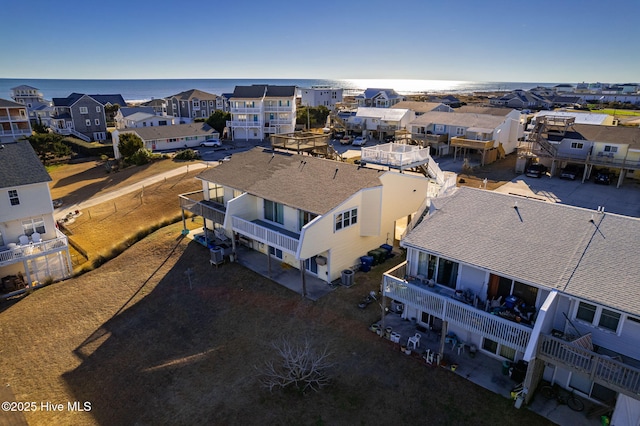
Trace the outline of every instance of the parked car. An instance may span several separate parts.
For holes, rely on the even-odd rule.
[[[386,143],[395,142],[395,135],[386,135],[384,139]]]
[[[200,143],[200,146],[203,147],[221,147],[222,145],[222,141],[221,143],[220,139],[214,138],[210,139],[208,139]]]
[[[367,140],[363,137],[361,136],[357,136],[352,143],[352,145],[357,146],[363,146],[365,145]]]
[[[340,144],[344,145],[348,145],[352,143],[353,138],[347,134],[340,139]]]
[[[541,178],[542,176],[546,174],[548,168],[544,165],[539,163],[534,163],[529,166],[526,170],[525,175],[529,177]]]
[[[582,172],[582,167],[581,169],[578,165],[572,164],[570,164],[561,170],[560,178],[562,179],[575,180]]]
[[[612,177],[610,171],[607,169],[602,169],[597,171],[594,177],[594,183],[599,184],[608,185],[611,183]]]

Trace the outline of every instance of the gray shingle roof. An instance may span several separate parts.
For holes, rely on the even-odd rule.
[[[391,105],[391,109],[408,109],[417,112],[428,112],[432,111],[439,106],[443,104],[439,102],[431,102],[409,101],[400,101],[400,102],[392,106]]]
[[[127,106],[126,102],[123,97],[119,94],[108,94],[104,95],[100,94],[87,95],[101,104],[105,106],[109,104],[113,105],[117,104],[121,106]]]
[[[127,117],[133,114],[142,112],[144,113],[151,114],[155,114],[154,108],[150,106],[147,106],[143,107],[121,107],[119,110],[123,117]]]
[[[466,113],[485,114],[498,116],[505,117],[515,109],[509,108],[486,106],[464,105],[454,111],[460,113]]]
[[[255,99],[265,97],[293,97],[296,93],[296,86],[287,86],[267,85],[255,84],[257,85],[245,86],[235,86],[234,92],[231,98]]]
[[[251,150],[233,155],[231,160],[213,168],[208,169],[197,176],[200,179],[230,187],[295,208],[318,214],[325,214],[362,189],[381,186],[379,178],[385,171],[362,168],[352,164],[323,159],[314,157],[270,152],[259,147]]]
[[[11,108],[15,107],[19,107],[26,108],[25,105],[8,100],[0,98],[0,107],[6,108],[7,107],[11,107]]]
[[[218,132],[205,123],[199,122],[193,122],[195,123],[161,126],[142,127],[140,128],[123,129],[120,133],[136,133],[142,139],[146,141],[161,139],[178,138],[190,136],[208,136]]]
[[[196,98],[199,100],[215,100],[217,97],[217,95],[202,91],[198,89],[191,89],[168,97],[166,98],[170,98],[174,97],[183,100],[190,100]]]
[[[461,187],[452,196],[434,200],[435,212],[423,220],[403,241],[405,245],[418,248],[525,282],[533,283],[636,315],[640,315],[640,219],[605,213],[554,203],[550,203],[483,190]]]
[[[499,116],[488,114],[465,113],[451,112],[443,112],[431,111],[425,113],[414,120],[409,124],[416,125],[424,125],[437,124],[454,126],[488,128],[494,129],[506,120],[504,116]]]
[[[575,124],[570,128],[587,140],[595,142],[609,142],[617,144],[627,144],[636,149],[640,148],[640,128],[636,127],[608,126],[602,125]]]
[[[18,186],[51,181],[52,180],[28,141],[18,141],[20,142],[6,143],[2,144],[0,150],[0,188],[14,188]]]

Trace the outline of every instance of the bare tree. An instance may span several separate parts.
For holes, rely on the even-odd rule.
[[[330,380],[326,370],[333,365],[329,359],[332,354],[327,345],[322,351],[316,351],[307,337],[302,344],[294,344],[282,337],[280,340],[272,343],[277,355],[277,361],[266,361],[261,371],[262,375],[261,384],[272,392],[274,388],[286,388],[292,386],[301,392],[309,390],[317,391],[328,384]]]

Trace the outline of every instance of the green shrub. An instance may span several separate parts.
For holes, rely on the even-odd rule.
[[[185,150],[177,152],[174,158],[177,160],[194,160],[199,158],[199,154],[197,151],[190,149],[185,149]]]
[[[150,150],[144,148],[140,148],[132,155],[128,159],[131,163],[140,166],[149,163],[151,160],[152,155]]]

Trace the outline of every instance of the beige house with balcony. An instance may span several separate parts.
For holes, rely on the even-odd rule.
[[[411,132],[411,138],[426,146],[430,146],[434,155],[442,155],[453,154],[455,158],[459,155],[475,155],[482,165],[498,157],[498,151],[502,155],[515,151],[518,145],[518,140],[523,137],[523,129],[524,121],[519,112],[515,110],[510,110],[503,115],[475,113],[443,112],[433,111],[424,113],[410,122],[408,128]]]
[[[230,241],[234,252],[240,244],[269,256],[275,261],[287,264],[329,283],[339,279],[342,271],[360,263],[360,257],[383,244],[393,244],[398,237],[396,227],[420,207],[426,197],[429,180],[421,176],[374,169],[347,163],[307,156],[268,151],[261,147],[246,152],[234,154],[231,160],[200,173],[197,178],[202,181],[203,191],[180,195],[182,208],[205,218],[208,233],[218,239]]]
[[[26,106],[25,105],[8,100],[0,99],[0,142],[11,142],[23,137],[31,137],[32,131]]]
[[[53,214],[53,207],[48,184],[51,179],[28,141],[5,142],[0,149],[0,296],[7,297],[21,293],[49,282],[69,277],[73,271],[66,236],[57,229]]]
[[[462,342],[477,349],[498,362],[523,360],[528,364],[524,384],[526,403],[530,400],[542,380],[553,382],[595,402],[615,406],[612,424],[628,424],[614,421],[628,413],[640,413],[640,306],[640,264],[637,250],[640,239],[640,219],[553,203],[549,203],[484,190],[460,187],[450,196],[433,199],[429,214],[400,242],[407,250],[407,261],[384,274],[382,289],[384,297],[404,304],[403,316],[414,319],[423,326],[441,329],[443,336],[452,333]],[[444,337],[439,348],[443,353]]]

